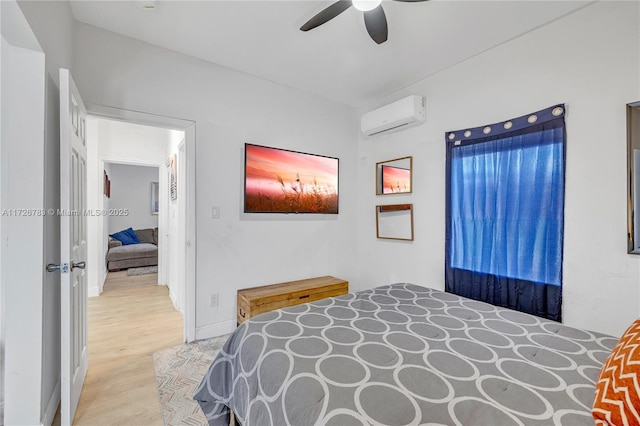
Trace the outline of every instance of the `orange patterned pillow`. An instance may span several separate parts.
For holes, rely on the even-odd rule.
[[[592,413],[597,425],[608,425],[623,426],[640,425],[640,319],[637,319],[624,333],[602,367],[596,387],[594,403]]]

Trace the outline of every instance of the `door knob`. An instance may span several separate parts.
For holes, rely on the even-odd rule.
[[[67,273],[69,270],[69,265],[66,263],[59,264],[55,264],[49,263],[51,264],[47,264],[46,269],[47,272],[54,272],[58,270],[59,270],[63,273]]]
[[[71,270],[75,269],[76,268],[81,269],[85,269],[86,265],[86,263],[85,261],[77,262],[77,263],[73,261],[71,263]]]

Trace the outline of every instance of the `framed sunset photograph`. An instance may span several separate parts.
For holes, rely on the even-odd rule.
[[[338,214],[338,202],[339,158],[330,157],[246,143],[245,151],[244,213],[297,213]]]
[[[407,193],[411,193],[411,170],[406,168],[392,166],[386,165],[382,165],[381,169],[382,179],[382,194]]]

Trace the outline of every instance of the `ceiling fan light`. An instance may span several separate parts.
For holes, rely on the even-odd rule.
[[[381,0],[352,0],[353,5],[356,9],[364,12],[372,10],[379,6],[381,2]]]

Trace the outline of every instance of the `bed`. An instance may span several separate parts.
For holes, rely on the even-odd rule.
[[[417,285],[400,283],[283,309],[258,316],[242,324],[230,337],[210,367],[194,396],[211,425],[229,424],[230,408],[241,425],[355,425],[366,424],[389,425],[482,425],[594,425],[591,413],[596,385],[601,368],[619,339],[610,336],[564,326],[559,323]]]

